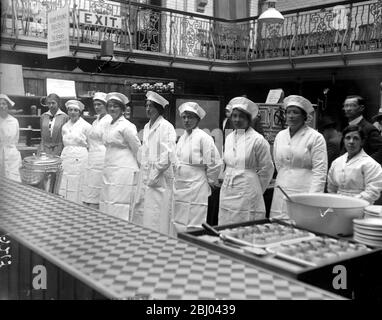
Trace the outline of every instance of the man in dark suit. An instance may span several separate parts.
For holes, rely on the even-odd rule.
[[[349,125],[356,125],[360,126],[365,136],[365,142],[363,147],[364,151],[382,165],[382,137],[376,127],[366,120],[364,119],[362,115],[365,108],[363,98],[359,96],[355,95],[353,96],[347,96],[344,103],[343,109]]]

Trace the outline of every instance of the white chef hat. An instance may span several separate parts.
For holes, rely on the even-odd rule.
[[[11,107],[13,107],[15,104],[8,96],[4,94],[0,94],[0,99],[4,99],[8,102]]]
[[[77,100],[68,100],[65,104],[66,108],[69,108],[70,107],[79,109],[81,112],[83,111],[85,106],[84,105],[83,103]]]
[[[120,102],[124,105],[125,105],[130,102],[129,101],[129,100],[124,94],[116,92],[111,92],[106,95],[106,101],[108,102],[110,100],[116,100]]]
[[[303,97],[298,95],[291,95],[287,97],[286,97],[283,102],[285,110],[286,109],[290,106],[293,106],[298,107],[305,111],[308,114],[312,113],[314,110],[313,106],[310,101]]]
[[[205,117],[206,113],[199,105],[198,103],[194,102],[186,102],[182,104],[181,104],[178,109],[181,116],[182,114],[182,113],[186,111],[194,113],[201,119],[202,119]]]
[[[159,104],[164,108],[165,108],[165,106],[169,104],[169,101],[168,101],[160,95],[155,92],[151,91],[148,91],[146,94],[146,98],[149,100],[153,101]]]
[[[253,120],[257,117],[259,110],[258,105],[252,101],[244,97],[236,97],[232,99],[231,99],[227,106],[229,106],[233,112],[234,109],[237,109],[246,113],[250,115]]]
[[[106,98],[107,94],[103,92],[96,92],[93,97],[93,100],[98,100],[102,101],[106,103],[107,102]]]

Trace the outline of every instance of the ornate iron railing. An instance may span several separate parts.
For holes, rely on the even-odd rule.
[[[70,30],[71,42],[79,47],[84,44],[99,45],[102,40],[109,39],[114,42],[115,49],[131,51],[135,50],[156,52],[175,57],[193,57],[211,60],[243,60],[252,61],[260,59],[301,56],[341,52],[341,53],[382,49],[382,0],[372,0],[344,1],[324,6],[318,6],[296,11],[284,12],[285,19],[284,23],[267,25],[259,23],[256,17],[232,21],[120,0],[111,1],[99,0],[6,0],[1,2],[2,6],[1,33],[15,37],[24,36],[47,39],[47,12],[68,4],[71,12]],[[85,24],[80,18],[80,12],[90,12],[105,16],[121,17],[122,23],[118,28],[97,24]]]

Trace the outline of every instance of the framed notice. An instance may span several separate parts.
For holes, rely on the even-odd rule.
[[[266,101],[267,104],[276,104],[282,102],[284,98],[284,93],[282,89],[273,89],[269,91]]]
[[[47,78],[46,81],[47,95],[51,94],[49,93],[54,93],[61,97],[76,97],[75,82],[75,81],[70,80],[66,80]]]
[[[24,89],[23,72],[21,65],[13,64],[6,64],[0,63],[0,93],[11,95],[24,95],[25,93]]]
[[[48,59],[50,59],[70,55],[69,42],[69,5],[62,8],[48,13],[48,46],[47,44],[48,52]]]

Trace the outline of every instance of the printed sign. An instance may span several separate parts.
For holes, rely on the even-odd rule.
[[[10,64],[6,64],[0,63],[0,92],[4,94],[11,95],[24,95],[25,93],[24,89],[24,85],[22,65]]]
[[[54,93],[61,97],[76,97],[75,82],[75,81],[70,80],[66,80],[47,78],[46,81],[47,94]]]
[[[83,11],[80,11],[79,20],[80,24],[95,25],[95,26],[106,27],[116,29],[120,29],[122,25],[122,18],[113,16]]]
[[[48,13],[48,59],[57,58],[57,57],[66,56],[70,54],[69,43],[69,7],[68,6]]]

